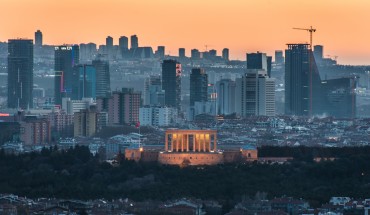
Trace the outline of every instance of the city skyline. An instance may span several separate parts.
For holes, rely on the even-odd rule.
[[[196,48],[203,52],[206,48],[216,49],[219,56],[223,48],[230,48],[230,59],[245,60],[245,53],[260,51],[272,56],[275,50],[285,50],[287,43],[309,42],[309,36],[308,32],[292,30],[293,26],[304,28],[311,26],[317,29],[313,38],[313,43],[324,45],[324,55],[338,56],[338,63],[343,64],[364,65],[369,63],[367,58],[370,54],[370,45],[364,43],[370,34],[370,30],[364,27],[370,16],[367,11],[370,7],[370,2],[363,0],[357,0],[349,2],[344,0],[336,1],[303,1],[298,4],[292,0],[287,0],[276,2],[270,0],[258,1],[245,1],[233,0],[226,3],[206,1],[198,2],[194,0],[173,2],[168,0],[164,0],[157,2],[127,0],[123,1],[112,0],[108,1],[71,1],[55,2],[42,0],[28,1],[24,0],[18,1],[3,0],[2,5],[3,10],[1,14],[0,25],[4,27],[0,37],[0,41],[6,41],[11,38],[33,38],[34,32],[38,29],[42,31],[44,43],[53,45],[68,44],[75,44],[91,42],[104,45],[107,36],[113,37],[116,46],[120,36],[138,35],[140,46],[151,46],[155,48],[162,45],[166,46],[166,54],[178,55],[178,48],[186,47],[186,56],[190,56],[190,49]],[[29,19],[24,17],[33,17]]]

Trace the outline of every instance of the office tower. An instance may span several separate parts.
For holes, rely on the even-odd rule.
[[[96,97],[106,97],[110,96],[111,89],[110,88],[110,76],[109,65],[108,61],[106,61],[99,59],[97,59],[92,61],[92,64],[96,71]]]
[[[138,39],[137,35],[132,35],[131,38],[131,49],[135,49],[139,47],[138,43]]]
[[[181,107],[181,75],[182,73],[181,68],[181,64],[178,62],[174,60],[164,60],[162,64],[162,88],[165,92],[165,105],[169,107],[176,107],[179,111]]]
[[[198,49],[192,49],[191,52],[191,57],[193,60],[197,60],[200,59],[200,53]]]
[[[62,105],[62,97],[70,97],[72,93],[72,87],[74,82],[73,71],[73,67],[79,64],[79,45],[64,45],[62,46],[56,46],[55,49],[55,59],[54,57],[55,63],[54,67],[55,73],[55,86],[54,93],[55,97],[54,99],[56,105]]]
[[[262,53],[258,52],[256,53],[247,53],[247,69],[254,69],[263,70],[267,71],[267,57],[265,53]]]
[[[217,97],[217,114],[222,115],[229,115],[233,113],[235,113],[235,86],[236,88],[235,82],[230,79],[222,79],[216,83]]]
[[[241,99],[236,101],[236,112],[244,117],[254,115],[275,116],[275,83],[274,79],[268,77],[266,70],[257,70],[253,69],[248,71],[242,78],[237,79],[236,84],[236,97]]]
[[[123,49],[128,50],[128,37],[125,36],[121,36],[119,39],[119,45],[120,49]]]
[[[90,98],[95,99],[96,97],[96,70],[94,66],[93,65],[89,65],[83,64],[85,65],[78,65],[74,67],[73,75],[74,77],[72,87],[72,94],[71,98],[74,100],[80,100],[84,98]]]
[[[89,108],[81,110],[78,112],[74,113],[74,137],[91,137],[95,135],[96,134],[97,122],[97,113],[95,109],[89,107]]]
[[[38,29],[35,33],[35,47],[40,48],[42,47],[43,43],[43,36],[41,31],[39,30]]]
[[[94,43],[89,43],[87,44],[81,43],[79,49],[80,57],[80,61],[83,62],[88,62],[95,58],[97,54],[97,45]]]
[[[190,106],[194,106],[195,102],[204,102],[208,101],[208,75],[206,74],[204,69],[198,68],[193,68],[191,73],[190,76]]]
[[[209,50],[208,54],[209,52],[209,57],[213,58],[217,56],[217,50],[213,49]]]
[[[33,107],[33,94],[32,96],[33,88],[33,41],[25,39],[12,39],[8,41],[8,100],[8,108],[17,108],[27,109]]]
[[[323,46],[321,45],[315,45],[314,48],[313,55],[314,53],[315,61],[317,62],[321,62],[323,58]]]
[[[271,77],[272,61],[272,56],[267,56],[267,71],[268,77]]]
[[[279,50],[275,51],[275,64],[279,64],[280,65],[284,63],[283,51]]]
[[[185,52],[185,48],[179,48],[179,58],[185,58],[186,57]]]
[[[222,51],[222,58],[227,61],[229,61],[229,49],[228,48],[224,48]]]
[[[288,48],[285,52],[285,113],[291,115],[308,116],[313,114],[313,109],[314,103],[319,103],[319,100],[322,99],[322,92],[320,92],[321,82],[312,52],[309,44],[288,44]]]
[[[165,46],[158,46],[156,53],[156,56],[160,58],[164,58],[165,56]]]
[[[110,36],[109,35],[106,39],[106,47],[109,51],[110,50],[113,48],[113,38]]]
[[[128,37],[125,36],[121,36],[119,39],[119,46],[120,52],[122,57],[126,57],[127,54],[129,49],[128,48]]]
[[[163,89],[162,91],[162,86],[161,77],[159,76],[151,76],[148,78],[146,78],[144,86],[144,105],[157,106],[164,106],[164,98],[165,94]]]

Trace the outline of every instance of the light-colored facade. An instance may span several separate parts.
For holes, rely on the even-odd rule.
[[[62,101],[62,109],[66,111],[68,115],[69,114],[73,114],[82,110],[89,108],[90,105],[94,104],[94,102],[92,98],[84,98],[81,100],[72,100],[69,98],[63,98]]]
[[[235,86],[236,88],[235,82],[230,79],[222,79],[216,83],[217,95],[217,113],[221,115],[227,115],[231,114],[235,112]]]
[[[141,107],[140,110],[139,117],[140,125],[147,126],[168,126],[175,122],[177,117],[177,109],[173,108],[165,107]]]
[[[97,128],[97,113],[88,109],[84,109],[86,110],[80,110],[80,112],[75,113],[74,116],[74,136],[76,137],[80,136],[87,137],[91,137],[95,135]]]
[[[243,117],[252,115],[256,115],[275,116],[275,81],[273,78],[269,78],[265,70],[248,70],[246,74],[243,77],[236,80],[236,98],[240,98],[235,100],[235,107],[236,113]]]

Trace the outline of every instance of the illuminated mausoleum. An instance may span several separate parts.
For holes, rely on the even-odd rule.
[[[165,138],[164,150],[155,150],[144,147],[136,148],[138,149],[130,148],[126,149],[125,154],[126,159],[138,161],[149,162],[157,161],[161,164],[168,165],[178,165],[182,166],[195,165],[215,165],[224,163],[239,162],[248,162],[257,160],[257,149],[254,147],[227,148],[227,147],[222,150],[218,150],[217,143],[217,130],[183,130],[171,129],[166,131]]]

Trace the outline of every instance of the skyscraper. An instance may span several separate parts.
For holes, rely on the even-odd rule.
[[[208,75],[206,74],[204,69],[198,68],[193,68],[191,73],[190,76],[190,106],[194,106],[195,101],[196,102],[206,102],[208,99]]]
[[[43,36],[41,31],[39,30],[38,29],[35,33],[35,46],[38,48],[42,47],[43,43]]]
[[[131,49],[135,49],[139,47],[138,40],[138,39],[137,35],[132,35],[131,38]]]
[[[323,58],[323,46],[321,45],[315,45],[314,48],[314,52],[313,52],[315,59],[316,62],[321,62]]]
[[[275,82],[273,78],[269,78],[265,70],[257,70],[253,69],[248,71],[242,78],[237,79],[236,84],[236,97],[241,99],[236,101],[236,112],[244,117],[251,115],[275,116]]]
[[[289,115],[309,116],[311,99],[310,96],[311,87],[310,80],[310,72],[309,57],[311,52],[309,44],[288,44],[288,48],[285,52],[285,113]]]
[[[33,107],[33,98],[32,94],[33,88],[33,41],[26,39],[16,39],[12,40],[8,40],[8,101],[8,108],[20,108],[25,109]]]
[[[178,62],[174,60],[164,60],[162,64],[162,89],[165,90],[165,105],[169,107],[176,107],[179,111],[181,107],[181,75],[182,73],[181,68],[181,64]]]
[[[99,59],[97,59],[92,61],[92,65],[93,65],[96,71],[96,97],[105,97],[109,96],[111,91],[110,86],[110,78],[109,63],[106,61]]]
[[[185,48],[179,48],[179,58],[185,58],[186,57],[185,54]]]
[[[198,49],[192,49],[191,52],[191,57],[193,60],[197,60],[200,59],[200,53]]]
[[[235,112],[235,86],[236,88],[235,82],[230,79],[222,79],[216,83],[217,95],[217,114],[226,115],[227,115],[231,114]]]
[[[113,48],[113,38],[110,36],[109,35],[106,39],[106,47],[108,50]]]
[[[79,45],[64,45],[62,46],[56,46],[55,49],[55,59],[54,57],[55,63],[54,67],[55,73],[55,87],[54,91],[55,97],[55,105],[62,105],[62,97],[70,97],[72,94],[72,87],[74,82],[73,71],[73,67],[79,64]]]
[[[267,57],[265,53],[262,53],[258,52],[256,53],[247,53],[247,69],[256,69],[263,70],[267,71]]]
[[[164,58],[165,56],[165,46],[158,46],[156,54],[156,56],[160,58]]]
[[[280,65],[284,63],[283,51],[279,50],[278,50],[276,51],[275,52],[275,63]]]
[[[72,94],[71,98],[74,100],[81,100],[84,98],[91,98],[95,99],[96,97],[96,71],[95,67],[92,66],[94,65],[89,65],[83,64],[85,65],[78,65],[74,67],[74,80],[73,78],[74,83],[72,87]]]
[[[122,57],[126,57],[129,49],[128,48],[128,37],[124,36],[121,36],[119,39],[119,49]]]
[[[159,106],[164,106],[164,90],[162,90],[162,86],[161,77],[159,76],[150,76],[145,80],[144,89],[144,105]]]
[[[222,51],[222,58],[227,61],[229,61],[229,49],[228,48],[224,48]]]

